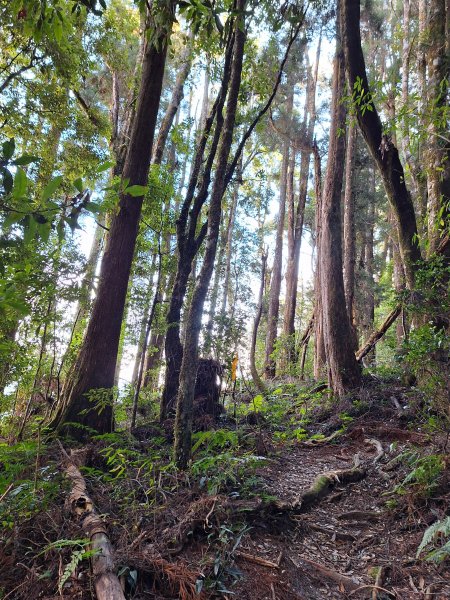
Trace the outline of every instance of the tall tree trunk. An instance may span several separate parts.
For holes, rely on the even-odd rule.
[[[450,8],[445,0],[429,0],[429,21],[427,32],[428,101],[427,106],[427,139],[424,157],[427,175],[428,193],[428,255],[432,255],[437,251],[442,235],[446,233],[446,226],[449,222],[450,210],[450,143],[448,139],[448,121],[445,117],[448,106],[448,84],[450,72],[449,60],[446,54],[446,13]]]
[[[321,45],[321,33],[320,35],[316,55],[314,67],[309,73],[305,105],[304,124],[306,131],[305,145],[301,150],[299,197],[295,212],[293,204],[289,204],[288,227],[288,259],[286,273],[286,296],[284,314],[283,332],[288,341],[288,359],[291,363],[295,358],[295,318],[297,297],[298,275],[304,216],[308,186],[310,159],[313,144],[316,115],[315,101]]]
[[[359,385],[361,378],[360,368],[356,360],[352,343],[352,331],[346,308],[342,267],[341,199],[345,153],[345,137],[339,134],[345,127],[345,109],[340,100],[344,91],[344,65],[340,39],[340,20],[338,11],[336,33],[336,55],[334,61],[330,135],[327,167],[322,198],[321,265],[320,271],[324,334],[328,369],[329,384],[335,394],[341,397],[349,389]]]
[[[322,225],[321,221],[322,207],[321,161],[317,145],[315,142],[313,147],[314,161],[315,185],[316,208],[315,213],[316,249],[316,267],[314,277],[314,309],[315,321],[314,326],[315,330],[314,343],[314,378],[317,380],[323,376],[326,362],[325,345],[323,327],[323,314],[321,284],[321,239]]]
[[[266,378],[270,379],[275,377],[276,367],[276,361],[272,355],[275,349],[275,344],[277,337],[277,330],[279,314],[279,308],[282,273],[283,240],[284,236],[287,191],[287,184],[290,148],[290,141],[287,135],[283,141],[282,159],[280,178],[279,210],[277,220],[276,238],[269,301],[266,341],[264,370]],[[287,113],[289,119],[292,115],[293,101],[293,94],[290,90],[287,105]]]
[[[223,108],[228,89],[230,76],[230,65],[232,45],[230,40],[226,50],[221,87],[211,110],[205,121],[201,135],[197,140],[195,154],[192,164],[187,191],[177,222],[177,246],[178,252],[177,267],[167,317],[167,331],[165,341],[165,356],[166,366],[164,387],[160,410],[160,419],[164,420],[173,411],[178,392],[180,373],[183,355],[183,348],[180,337],[180,330],[181,312],[186,293],[194,259],[205,237],[207,230],[205,222],[197,235],[197,226],[201,209],[207,197],[213,163],[216,154],[223,123],[223,119],[219,117]],[[208,154],[204,162],[204,156],[205,150],[216,116],[217,120]],[[194,199],[194,194],[199,182],[198,191]],[[203,172],[199,183],[200,173],[203,166]]]
[[[143,197],[133,197],[125,192],[120,193],[119,211],[113,216],[102,262],[98,288],[87,332],[64,391],[63,399],[54,424],[59,427],[71,422],[94,429],[101,433],[111,432],[113,425],[113,411],[111,395],[106,400],[104,390],[109,390],[113,387],[123,314],[140,217]],[[169,6],[166,12],[163,25],[153,30],[154,38],[147,42],[144,54],[140,87],[135,118],[123,170],[123,180],[128,180],[131,185],[147,186],[153,140],[162,86],[167,48],[173,20],[173,5]],[[69,426],[70,433],[77,439],[85,438],[88,432],[82,427]],[[101,406],[96,406],[95,390],[103,390],[98,392],[101,397]],[[92,400],[87,395],[90,391],[95,392]],[[159,24],[163,15],[158,14]]]
[[[374,202],[371,201],[367,210],[367,221],[365,225],[364,240],[364,258],[365,274],[363,287],[364,293],[362,322],[363,340],[368,339],[374,328],[374,313],[375,309],[374,286],[374,226],[375,217]],[[367,366],[375,366],[375,346],[366,360]],[[372,197],[374,197],[375,191],[375,173],[373,170],[372,177]]]
[[[152,158],[152,164],[161,164],[167,139],[174,119],[184,95],[184,86],[191,69],[192,61],[192,36],[191,34],[180,59],[180,66],[171,95],[171,99],[161,123]]]
[[[344,286],[347,311],[352,330],[352,342],[355,352],[358,346],[356,330],[354,322],[355,269],[356,254],[355,243],[355,202],[353,186],[353,178],[356,138],[356,127],[353,119],[348,126],[347,137],[347,143],[345,165],[344,217],[344,245],[343,249],[344,255],[343,265],[344,273]]]
[[[211,352],[213,344],[213,332],[214,322],[216,318],[216,311],[219,292],[219,284],[221,277],[224,257],[226,248],[227,232],[228,227],[226,227],[222,223],[222,230],[219,237],[219,250],[215,267],[213,285],[210,293],[209,308],[209,315],[204,336],[205,340],[203,350],[205,356],[209,355]]]
[[[198,345],[203,307],[214,264],[221,217],[221,203],[225,188],[225,181],[228,159],[232,142],[241,78],[245,40],[244,14],[245,0],[237,0],[232,64],[229,91],[225,117],[218,155],[215,177],[209,206],[207,239],[203,263],[194,292],[186,325],[186,332],[177,401],[174,453],[177,466],[181,468],[186,468],[190,459],[194,392],[198,359]]]
[[[357,119],[363,136],[380,172],[388,199],[393,209],[398,225],[400,247],[404,264],[408,287],[414,288],[414,278],[415,264],[421,257],[420,250],[417,241],[417,229],[414,208],[410,195],[406,187],[403,167],[400,161],[398,151],[387,135],[383,133],[382,123],[372,99],[367,77],[364,57],[361,45],[360,24],[360,3],[353,0],[340,0],[342,14],[343,32],[343,44],[345,56],[345,62],[349,88],[357,96],[362,93],[362,102],[356,102]]]

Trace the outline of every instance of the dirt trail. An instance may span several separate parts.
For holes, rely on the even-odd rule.
[[[277,496],[281,502],[292,503],[308,488],[316,477],[324,472],[351,468],[354,454],[358,453],[367,471],[366,477],[359,482],[342,485],[338,481],[328,496],[302,514],[291,515],[290,524],[283,523],[277,531],[264,532],[264,524],[252,530],[243,541],[241,547],[244,557],[236,559],[245,576],[235,592],[237,597],[243,600],[288,600],[320,600],[326,598],[352,598],[412,600],[450,599],[450,581],[448,572],[416,559],[415,554],[424,532],[424,523],[419,514],[405,515],[401,518],[392,516],[386,508],[387,493],[395,486],[396,474],[384,469],[387,463],[407,446],[397,445],[394,452],[388,443],[383,443],[384,457],[374,463],[375,447],[363,443],[357,444],[347,439],[336,444],[310,448],[298,447],[285,452],[262,470],[267,492]],[[280,567],[259,565],[246,556],[262,558]]]

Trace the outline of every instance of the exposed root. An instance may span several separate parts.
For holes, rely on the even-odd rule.
[[[319,563],[312,561],[302,556],[301,555],[300,560],[305,563],[309,566],[313,568],[315,572],[318,572],[325,577],[332,580],[338,584],[341,590],[346,592],[355,591],[360,588],[360,585],[350,578],[336,571],[323,566]],[[293,560],[291,556],[291,560],[297,568],[302,568],[302,565]]]
[[[377,451],[377,453],[373,461],[374,465],[375,464],[385,455],[384,450],[382,444],[377,440],[373,438],[367,438],[363,441],[367,444],[369,444],[375,447]]]
[[[337,437],[341,432],[337,430],[330,435],[324,438],[307,440],[301,443],[301,446],[310,447],[312,447],[325,444],[331,441]]]

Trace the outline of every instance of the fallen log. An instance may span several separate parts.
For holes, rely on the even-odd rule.
[[[377,343],[385,334],[401,313],[402,309],[402,305],[397,303],[397,306],[391,311],[379,329],[373,332],[370,336],[366,342],[355,354],[357,361],[361,360],[374,348]]]
[[[95,591],[98,600],[126,600],[118,578],[115,573],[114,556],[113,548],[107,534],[105,522],[95,510],[94,505],[87,492],[85,480],[78,468],[58,440],[66,464],[64,472],[73,485],[68,499],[68,507],[79,522],[86,538],[90,539],[90,549],[94,552],[91,560]]]

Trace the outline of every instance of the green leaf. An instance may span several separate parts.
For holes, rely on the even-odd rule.
[[[63,176],[57,176],[50,181],[44,189],[42,193],[42,200],[44,201],[50,198],[61,184],[63,180]]]
[[[85,206],[85,209],[93,213],[97,213],[101,212],[101,205],[97,203],[93,202],[87,202]]]
[[[24,217],[23,213],[18,213],[14,211],[10,211],[7,215],[3,223],[3,230],[7,230],[13,225],[20,222]]]
[[[40,159],[39,157],[32,155],[24,154],[12,162],[13,165],[27,165],[31,163],[39,161]]]
[[[37,226],[37,222],[32,218],[28,215],[27,215],[24,220],[25,221],[24,225],[24,243],[27,245],[34,239],[36,231]]]
[[[13,156],[15,149],[15,142],[14,138],[10,138],[12,139],[3,142],[2,147],[3,155],[4,159],[8,160]]]
[[[65,228],[63,219],[61,218],[58,223],[57,226],[57,233],[59,242],[61,242],[64,240],[65,234]]]
[[[40,237],[44,243],[47,243],[50,235],[51,229],[51,223],[49,222],[45,222],[47,223],[41,224],[39,226],[37,232]]]
[[[127,187],[124,191],[125,193],[133,197],[140,197],[144,196],[147,192],[148,191],[148,187],[147,186],[137,185],[133,185],[129,187]]]
[[[26,193],[28,184],[28,180],[25,171],[19,167],[16,172],[14,179],[14,184],[12,192],[13,197],[17,199],[23,197]]]
[[[77,178],[73,183],[74,187],[81,193],[84,191],[83,182],[81,178]]]
[[[112,167],[114,164],[113,162],[109,161],[106,162],[101,164],[100,164],[98,168],[97,169],[97,173],[100,173],[105,171]]]

